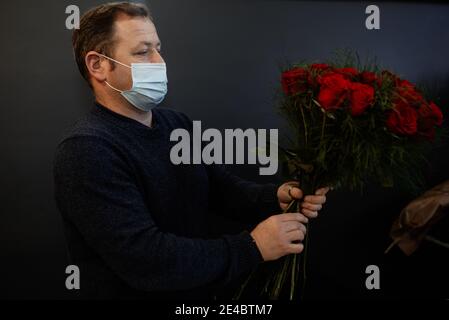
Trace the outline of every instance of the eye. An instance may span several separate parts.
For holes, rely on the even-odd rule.
[[[141,51],[136,54],[140,55],[144,55],[148,54],[148,52],[146,49],[145,51]]]

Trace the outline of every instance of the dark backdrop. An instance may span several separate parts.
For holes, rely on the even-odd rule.
[[[365,29],[365,8],[369,3],[352,2],[286,1],[170,1],[154,0],[148,2],[161,38],[163,55],[168,65],[169,93],[162,106],[180,110],[208,126],[220,128],[275,128],[284,126],[273,107],[273,93],[279,78],[279,64],[287,60],[311,59],[318,60],[329,58],[334,49],[348,47],[356,50],[364,57],[376,55],[383,64],[412,81],[430,86],[447,109],[449,81],[449,6],[438,3],[377,2],[381,10],[381,30],[369,31]],[[53,200],[52,163],[54,149],[62,132],[91,106],[92,97],[87,86],[78,73],[71,51],[71,32],[65,28],[66,5],[77,4],[83,12],[101,1],[29,1],[17,0],[0,3],[1,74],[0,83],[0,160],[1,201],[0,240],[0,298],[63,298],[72,296],[64,287],[64,272],[67,261],[62,224]],[[331,193],[327,206],[312,227],[307,294],[308,298],[366,298],[416,296],[427,290],[427,295],[446,288],[446,280],[437,271],[446,252],[435,250],[430,254],[406,258],[397,251],[386,257],[382,253],[389,242],[388,231],[393,218],[412,196],[399,191],[369,187],[362,196],[345,192]],[[428,186],[449,178],[447,149],[444,145],[430,157],[432,166],[428,171]],[[371,292],[364,289],[365,266],[376,263],[381,269],[381,291]],[[268,182],[257,176],[257,168],[240,166],[232,169],[243,177]]]

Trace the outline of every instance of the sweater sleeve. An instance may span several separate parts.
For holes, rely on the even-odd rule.
[[[274,184],[260,184],[245,180],[233,174],[223,165],[208,165],[207,169],[211,187],[210,194],[211,205],[215,211],[227,217],[255,223],[259,222],[274,214],[278,214],[281,210],[278,203],[277,194],[278,185]]]
[[[79,136],[67,139],[60,144],[56,152],[54,164],[55,196],[58,207],[65,219],[74,224],[90,247],[100,255],[112,270],[130,286],[140,290],[153,291],[183,290],[216,283],[222,284],[247,273],[263,259],[247,231],[234,235],[227,235],[217,239],[191,239],[160,231],[155,223],[136,184],[131,171],[125,159],[113,145],[99,137],[91,136]]]

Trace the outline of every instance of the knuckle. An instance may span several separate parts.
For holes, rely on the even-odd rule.
[[[308,233],[307,232],[307,230],[306,226],[302,225],[301,224],[301,229],[304,234]]]
[[[294,247],[292,251],[292,253],[294,253],[298,254],[302,252],[304,248],[303,245],[299,245],[295,247]]]
[[[279,231],[278,236],[277,236],[279,244],[282,245],[287,242],[288,242],[287,237],[285,232],[283,232]]]
[[[289,250],[289,243],[286,241],[285,241],[281,243],[279,247],[280,247],[280,251],[283,252],[288,252]]]

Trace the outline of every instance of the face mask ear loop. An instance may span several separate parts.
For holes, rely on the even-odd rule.
[[[99,55],[114,62],[126,67],[131,68],[131,67],[118,61],[107,56],[100,53],[97,54]],[[123,93],[124,91],[118,89],[109,84],[107,81],[104,82],[112,89],[118,92]]]
[[[118,89],[109,84],[107,81],[104,82],[112,89],[118,92],[123,93],[124,91]]]
[[[100,53],[97,54],[99,55],[114,62],[126,67],[131,69],[131,66],[129,66],[116,60],[109,57]]]

